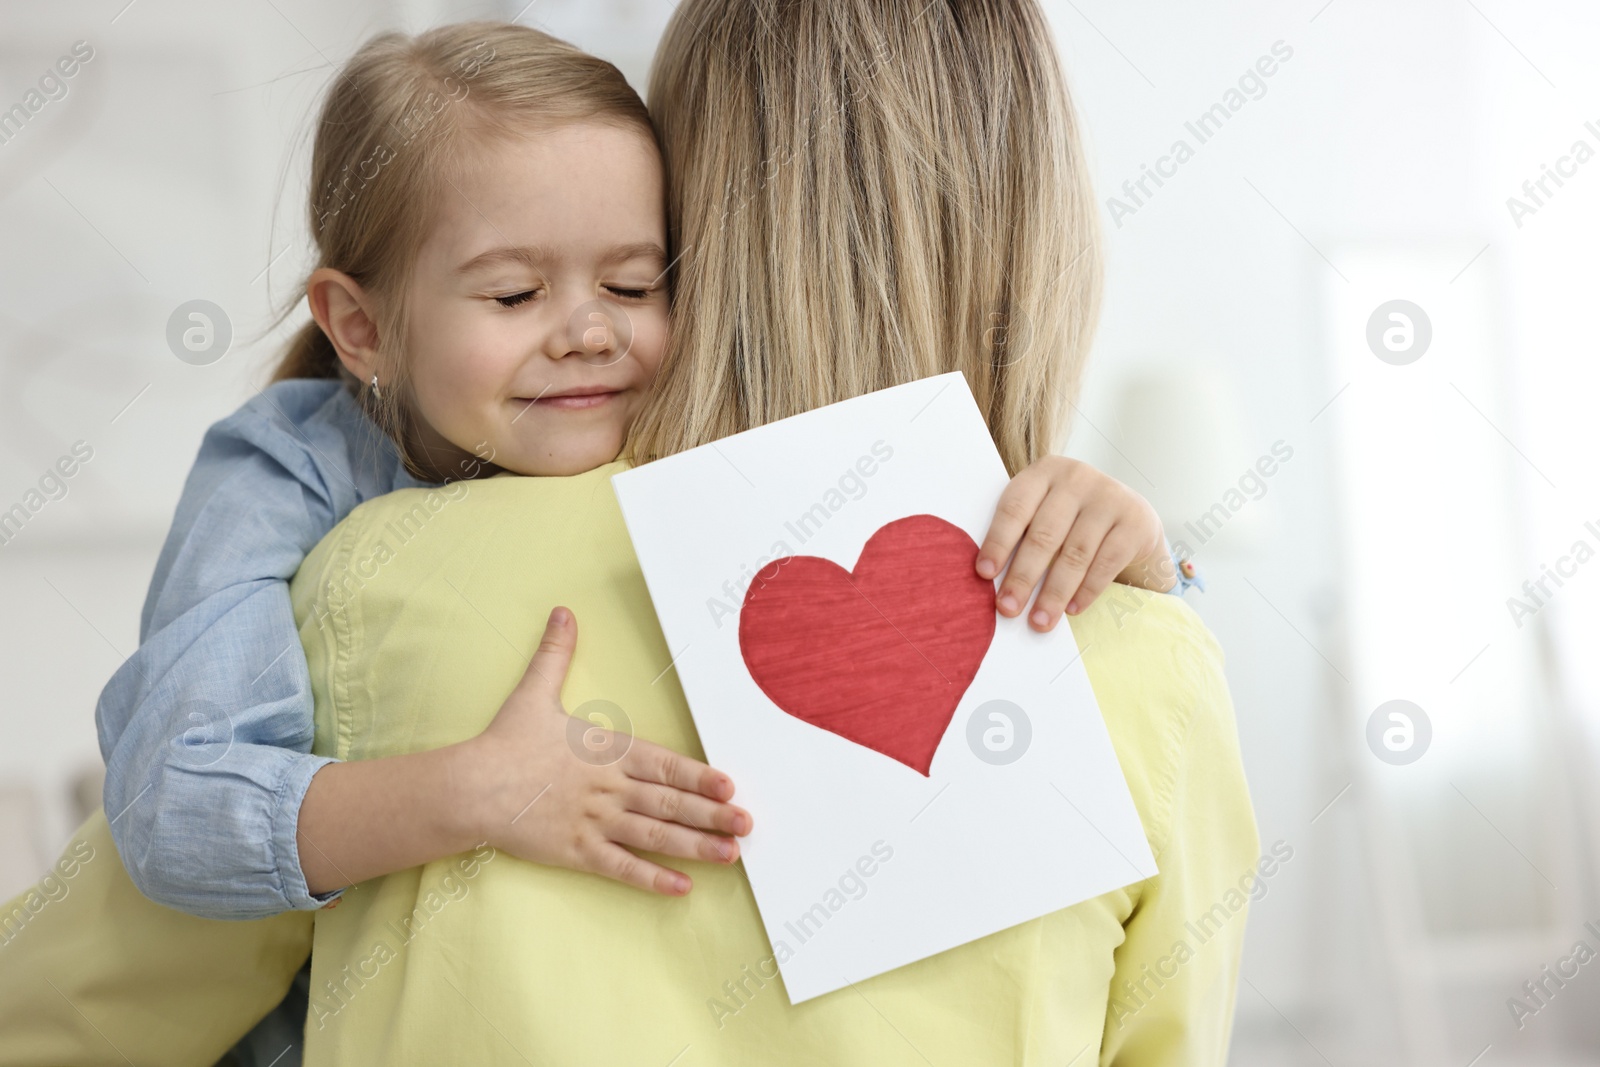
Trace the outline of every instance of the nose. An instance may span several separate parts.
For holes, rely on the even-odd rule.
[[[616,303],[602,299],[590,299],[575,307],[568,317],[564,331],[557,331],[550,339],[549,354],[554,358],[573,356],[598,366],[606,366],[618,362],[626,356],[632,340],[631,322],[625,309]]]
[[[598,355],[612,350],[615,345],[615,330],[609,317],[597,309],[592,308],[586,312],[583,320],[575,324],[582,330],[579,347],[582,352],[593,355]]]

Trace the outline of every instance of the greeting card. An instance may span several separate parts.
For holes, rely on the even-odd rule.
[[[1068,625],[1042,635],[994,611],[995,584],[976,575],[974,559],[1008,476],[962,375],[947,374],[852,399],[724,439],[615,476],[613,483],[708,760],[733,777],[757,827],[742,843],[743,861],[790,1001],[798,1003],[1148,877],[1157,871]]]

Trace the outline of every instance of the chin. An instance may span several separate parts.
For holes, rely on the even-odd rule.
[[[621,439],[609,438],[604,441],[588,442],[548,453],[503,460],[500,465],[518,474],[530,476],[558,477],[582,474],[616,460],[621,448]]]

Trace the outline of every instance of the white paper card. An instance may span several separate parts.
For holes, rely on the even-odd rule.
[[[771,699],[867,700],[890,669],[904,673],[906,699],[921,700],[914,668],[922,664],[959,691],[960,650],[972,648],[969,637],[929,638],[940,619],[896,607],[893,572],[941,522],[895,528],[895,542],[852,576],[834,575],[877,614],[844,606],[804,617],[824,596],[793,597],[797,576],[833,575],[829,565],[791,557],[820,557],[850,573],[875,531],[910,516],[935,516],[969,536],[968,573],[1008,477],[963,375],[951,373],[870,394],[759,428],[614,476],[616,492],[709,762],[732,776],[756,827],[742,843],[743,861],[790,1000],[798,1003],[1154,875],[1156,867],[1068,625],[1043,636],[992,612],[993,588],[985,584],[994,636],[941,735],[936,723],[894,732],[897,739],[919,731],[937,744],[927,771],[792,714]],[[803,632],[799,646],[741,651],[741,621],[750,644]],[[832,628],[847,615],[862,629],[848,641]],[[901,636],[888,648],[878,618]],[[774,602],[802,614],[771,618]]]

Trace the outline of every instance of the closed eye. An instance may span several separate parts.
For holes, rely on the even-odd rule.
[[[647,289],[636,289],[612,287],[607,287],[610,292],[621,298],[629,300],[645,300],[653,290]]]
[[[518,306],[535,296],[538,290],[529,290],[523,292],[494,298],[502,307],[513,308]]]

